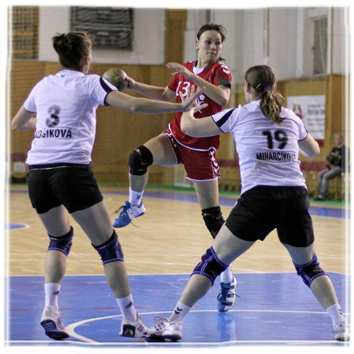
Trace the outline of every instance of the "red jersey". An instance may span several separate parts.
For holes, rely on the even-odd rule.
[[[199,69],[202,71],[198,72],[199,68],[195,67],[196,61],[182,63],[186,68],[205,80],[217,86],[221,85],[232,88],[231,87],[232,76],[230,68],[222,62],[218,62],[209,66]],[[182,114],[181,112],[177,112],[173,120],[170,122],[169,127],[173,135],[178,142],[192,149],[201,150],[207,150],[212,147],[218,148],[219,144],[219,135],[211,137],[207,137],[197,138],[188,136],[181,131],[180,124]],[[183,98],[190,94],[191,83],[180,73],[176,73],[172,79],[168,86],[169,89],[176,92],[176,101],[181,102],[181,95]],[[206,117],[221,111],[223,107],[209,98],[203,92],[198,98],[198,104],[205,103],[209,105],[201,111],[195,113],[195,117],[198,118]]]

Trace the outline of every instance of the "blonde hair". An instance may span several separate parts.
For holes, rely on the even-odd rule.
[[[272,70],[269,66],[263,65],[258,65],[249,68],[246,72],[245,77],[246,82],[255,90],[256,98],[260,98],[261,100],[260,106],[262,113],[273,121],[277,123],[281,123],[282,119],[280,116],[281,109],[284,103],[284,98],[278,93],[274,90],[274,88],[276,81],[275,76]]]

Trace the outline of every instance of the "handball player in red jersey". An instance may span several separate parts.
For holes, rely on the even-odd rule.
[[[177,113],[166,130],[135,149],[129,156],[129,178],[130,182],[129,195],[129,200],[121,207],[113,226],[117,228],[124,227],[131,223],[132,219],[143,215],[145,211],[143,203],[143,192],[148,179],[148,167],[152,165],[171,166],[178,164],[183,164],[186,172],[186,178],[192,182],[196,191],[203,219],[212,237],[217,234],[224,222],[219,203],[219,189],[218,185],[219,167],[215,154],[219,144],[219,136],[195,138],[183,133],[180,126],[181,114]],[[221,57],[225,33],[223,26],[216,24],[205,24],[198,31],[196,41],[197,59],[182,64],[168,62],[167,67],[175,72],[171,80],[166,87],[154,86],[135,81],[132,77],[127,76],[128,88],[134,92],[149,98],[180,102],[187,97],[195,86],[201,87],[203,93],[197,99],[197,105],[207,103],[206,107],[196,113],[196,117],[201,118],[212,115],[224,109],[230,99],[232,75],[229,68]],[[236,279],[228,267],[220,276],[220,291],[217,297],[219,312],[228,311],[234,303],[236,298]]]

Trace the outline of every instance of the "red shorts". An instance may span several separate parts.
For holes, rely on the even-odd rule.
[[[166,131],[176,155],[178,163],[182,163],[184,166],[187,175],[186,178],[193,181],[201,181],[214,180],[220,176],[219,172],[220,168],[215,156],[216,149],[212,147],[208,150],[194,150],[182,145],[175,139],[170,130]]]

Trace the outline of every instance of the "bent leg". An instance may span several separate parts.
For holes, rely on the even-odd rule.
[[[330,180],[341,174],[341,168],[339,167],[335,167],[330,169],[323,174],[321,183],[320,194],[324,196],[327,196],[328,190],[328,185]]]
[[[68,216],[64,207],[60,206],[51,209],[45,213],[38,214],[48,233],[49,237],[53,237],[59,240],[70,232],[71,228]],[[60,283],[62,279],[65,274],[66,266],[66,256],[65,252],[59,250],[51,249],[50,245],[49,245],[45,260],[45,283]]]
[[[223,225],[225,221],[222,215],[221,209],[219,205],[219,193],[218,178],[213,180],[194,182],[194,186],[201,209],[204,222],[210,233],[214,239]],[[230,268],[228,268],[223,272],[221,273],[220,278],[221,283],[224,283],[226,288],[233,280],[235,283],[233,274]]]
[[[320,266],[314,251],[314,243],[306,247],[295,247],[287,244],[283,244],[288,251],[292,259],[298,273],[303,279],[305,283],[311,290],[315,297],[322,306],[322,307],[326,309],[330,306],[338,303],[338,301],[334,287],[330,279]]]
[[[70,251],[71,241],[73,234],[73,230],[69,223],[68,216],[63,206],[59,206],[51,209],[47,212],[38,214],[47,231],[50,240],[47,253],[45,259],[44,273],[45,277],[44,291],[45,295],[45,302],[41,317],[41,326],[44,328],[46,335],[53,339],[58,340],[64,339],[68,337],[60,317],[58,301],[61,289],[61,282],[65,274],[66,266],[66,258]]]
[[[113,224],[114,228],[121,228],[130,224],[133,219],[142,216],[145,212],[145,208],[143,204],[143,193],[148,180],[148,167],[154,164],[163,166],[176,164],[177,160],[175,153],[167,135],[165,134],[161,134],[151,139],[143,145],[134,150],[129,157],[129,200],[121,207],[117,216]]]
[[[316,189],[317,195],[321,195],[322,183],[323,178],[324,174],[328,171],[328,168],[326,168],[318,172],[317,177],[317,191]]]
[[[177,159],[174,151],[169,139],[167,135],[163,133],[149,140],[143,145],[151,154],[152,160],[150,165],[171,166],[177,164]],[[132,166],[130,166],[130,171],[129,175],[130,187],[133,191],[142,192],[148,180],[148,174],[146,170],[143,174],[138,174],[132,170]]]
[[[89,238],[93,246],[99,246],[105,243],[112,237],[113,231],[108,213],[102,201],[86,209],[74,212],[71,214],[81,227]],[[119,261],[117,261],[104,264],[104,270],[108,283],[117,298],[129,296],[130,292],[127,275],[124,263]]]
[[[332,282],[326,273],[322,270],[315,254],[313,244],[306,247],[296,247],[285,244],[284,245],[290,254],[298,274],[301,276],[304,282],[311,290],[313,294],[322,307],[326,310],[331,319],[335,339],[339,341],[345,341],[349,340],[348,330],[344,316],[337,298],[335,289]]]
[[[224,225],[216,237],[213,243],[212,250],[208,253],[212,254],[208,257],[202,257],[202,261],[197,265],[180,298],[180,302],[190,307],[194,305],[210,288],[212,286],[216,276],[222,272],[229,264],[251,247],[254,242],[244,241],[236,236]],[[207,270],[208,274],[204,274],[200,271],[196,272],[199,268]],[[209,262],[213,266],[209,271]],[[215,264],[219,265],[218,267],[213,265]]]

